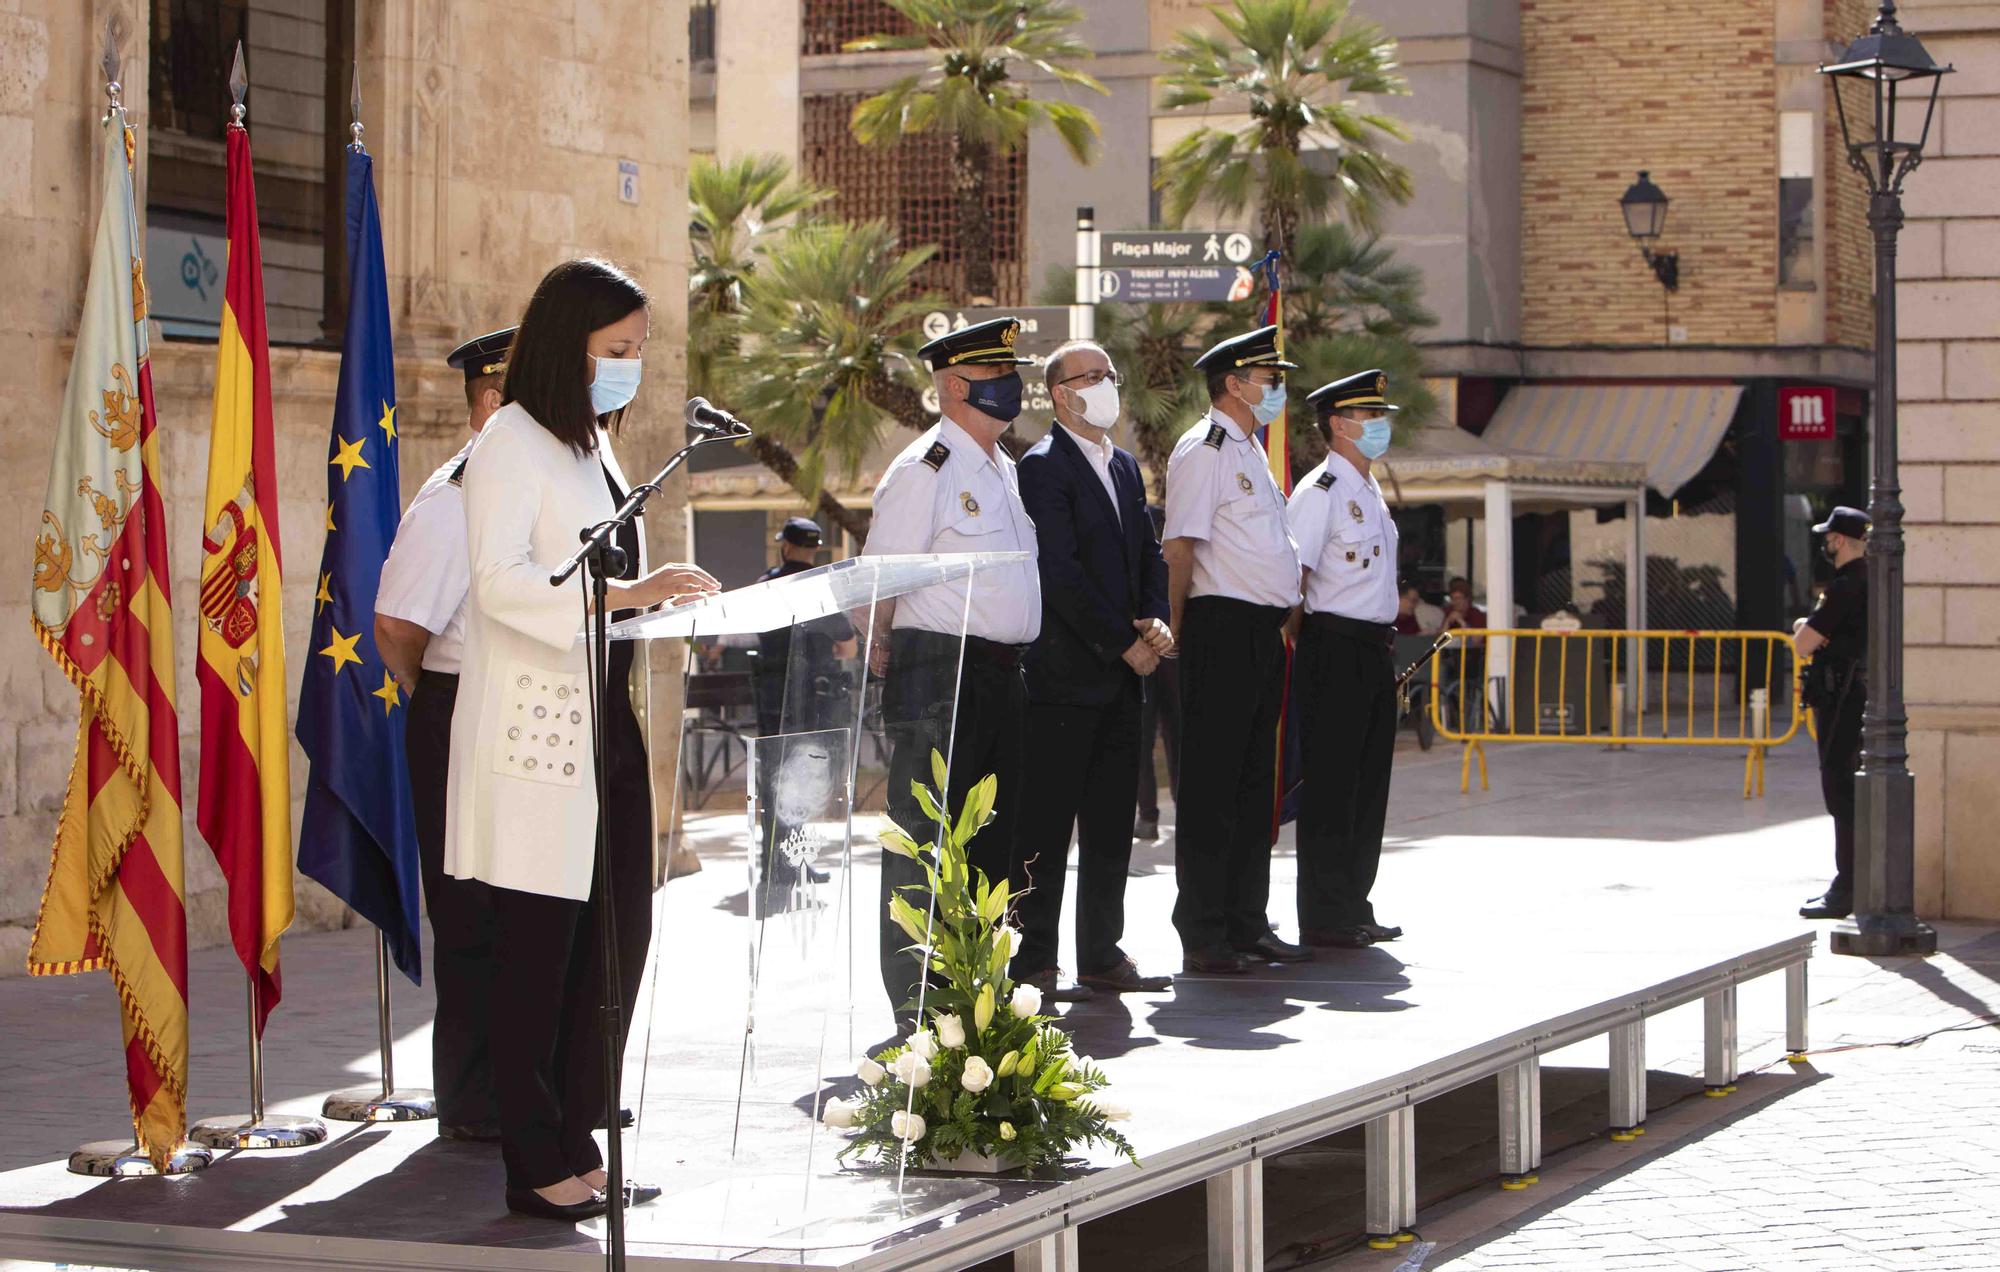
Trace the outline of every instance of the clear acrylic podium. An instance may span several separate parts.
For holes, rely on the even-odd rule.
[[[892,1025],[886,982],[897,968],[917,971],[902,934],[886,922],[877,835],[892,816],[922,842],[928,834],[908,790],[912,776],[930,783],[930,747],[949,753],[964,633],[897,630],[884,651],[870,646],[878,617],[900,597],[927,587],[948,587],[960,602],[999,566],[1019,564],[1026,553],[860,556],[614,624],[612,640],[686,639],[691,644],[674,792],[658,791],[660,826],[685,836],[708,871],[732,872],[743,886],[722,904],[740,918],[742,946],[702,949],[694,966],[674,939],[678,896],[672,885],[656,893],[652,963],[627,1050],[625,1098],[640,1114],[630,1176],[663,1185],[665,1196],[626,1215],[631,1242],[803,1249],[862,1244],[995,1195],[987,1183],[880,1172],[842,1165],[834,1157],[845,1138],[819,1123],[826,1098],[850,1091],[858,1057],[885,1044]],[[868,670],[883,652],[889,655],[886,676]]]

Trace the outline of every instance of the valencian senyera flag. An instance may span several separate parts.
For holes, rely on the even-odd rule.
[[[145,322],[146,306],[131,171],[135,138],[115,106],[104,122],[103,202],[67,388],[54,430],[54,456],[34,554],[31,621],[38,638],[81,694],[78,742],[27,965],[33,975],[108,970],[119,997],[130,1102],[138,1145],[161,1170],[184,1135],[189,1051],[181,805],[168,554]]]
[[[298,852],[299,866],[382,931],[395,964],[411,979],[420,981],[419,864],[410,791],[404,766],[406,699],[377,651],[372,629],[381,570],[398,526],[400,501],[396,406],[385,268],[370,156],[356,145],[346,151],[346,231],[351,283],[342,359],[328,450],[328,530],[317,582],[308,661],[302,675],[297,736],[311,766]]]
[[[1296,736],[1287,728],[1295,690],[1291,675],[1293,652],[1288,641],[1286,646],[1283,702],[1277,735],[1273,743],[1277,751],[1277,780],[1273,795],[1271,832],[1274,843],[1281,825],[1296,818],[1298,788],[1304,770]],[[1288,498],[1293,490],[1287,413],[1282,413],[1260,432],[1275,485]],[[1268,291],[1262,324],[1277,326],[1275,345],[1281,357],[1284,353],[1283,292],[1279,266],[1281,253],[1271,248],[1260,263]]]
[[[197,823],[225,875],[230,938],[257,992],[257,1032],[280,999],[279,939],[293,917],[287,722],[274,428],[256,203],[248,135],[240,124],[230,124],[226,136],[226,217],[228,250],[203,520],[198,672],[201,700],[200,764]]]

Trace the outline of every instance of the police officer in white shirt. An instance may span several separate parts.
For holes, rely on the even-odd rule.
[[[931,750],[950,757],[947,800],[954,814],[970,787],[989,774],[997,776],[996,817],[968,846],[969,861],[995,882],[1015,874],[1012,848],[1021,783],[1027,696],[1020,659],[1040,631],[1042,614],[1034,525],[1021,501],[1014,463],[998,441],[1020,412],[1023,388],[1015,346],[1021,323],[1008,317],[975,324],[928,343],[918,352],[934,376],[942,418],[892,461],[874,491],[873,520],[863,555],[1025,552],[1028,560],[921,590],[875,606],[869,662],[874,673],[885,676],[882,717],[893,746],[889,780],[889,811],[899,825],[922,842],[933,829],[909,791],[913,780],[931,784]],[[900,1021],[911,1023],[919,969],[904,933],[885,917],[891,889],[924,881],[916,861],[884,852],[879,916],[882,981]]]
[[[1207,377],[1212,410],[1179,438],[1168,465],[1164,531],[1173,631],[1181,652],[1181,760],[1176,841],[1177,898],[1173,918],[1182,942],[1185,971],[1200,974],[1244,974],[1257,962],[1311,960],[1311,950],[1279,940],[1266,918],[1275,796],[1277,731],[1284,690],[1284,626],[1299,598],[1299,560],[1285,521],[1285,503],[1256,430],[1279,419],[1285,404],[1285,371],[1297,368],[1280,352],[1276,326],[1266,326],[1215,345],[1194,363]]]
[[[460,482],[473,441],[469,440],[459,452],[433,472],[406,509],[381,574],[375,623],[376,642],[389,669],[410,691],[406,746],[426,902],[434,937],[432,972],[437,1001],[433,1030],[433,1074],[441,1136],[455,1139],[498,1140],[498,1123],[488,1043],[489,1000],[493,966],[493,920],[482,883],[449,877],[443,870],[448,756],[470,585],[466,525]],[[464,373],[470,428],[475,436],[499,405],[513,327],[468,340],[448,355],[448,364]]]
[[[1373,368],[1326,385],[1307,395],[1331,448],[1325,460],[1302,479],[1291,497],[1287,517],[1304,566],[1304,610],[1293,672],[1300,687],[1298,720],[1303,768],[1311,779],[1302,784],[1298,823],[1298,911],[1304,942],[1321,947],[1356,948],[1401,936],[1401,929],[1378,924],[1369,896],[1379,867],[1395,740],[1397,712],[1393,653],[1399,597],[1397,585],[1398,531],[1370,467],[1388,448],[1391,432],[1386,375]]]

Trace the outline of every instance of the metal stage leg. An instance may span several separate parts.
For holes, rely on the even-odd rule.
[[[1609,1071],[1610,1087],[1610,1138],[1617,1142],[1631,1142],[1645,1133],[1643,1125],[1647,1114],[1647,1073],[1645,1043],[1645,1023],[1642,1017],[1627,1025],[1614,1027],[1609,1033],[1610,1049]]]
[[[1262,1272],[1264,1265],[1264,1243],[1262,1159],[1257,1158],[1206,1180],[1208,1227],[1208,1272]]]
[[[1735,1092],[1738,1073],[1737,1040],[1737,987],[1732,984],[1710,994],[1704,999],[1705,1017],[1705,1095],[1712,1097],[1724,1096]]]
[[[1499,1073],[1499,1129],[1501,1188],[1512,1191],[1521,1190],[1538,1181],[1537,1172],[1541,1163],[1541,1078],[1538,1057],[1531,1057]]]
[[[1366,1192],[1365,1223],[1369,1247],[1383,1250],[1411,1239],[1415,1216],[1414,1163],[1414,1106],[1405,1106],[1369,1121],[1365,1129]]]
[[[1794,1064],[1805,1063],[1808,1046],[1808,965],[1804,960],[1788,966],[1785,970],[1786,986],[1786,1035],[1787,1059]]]
[[[1075,1226],[1066,1226],[1059,1232],[1039,1239],[1014,1251],[1014,1272],[1079,1272],[1078,1233]]]

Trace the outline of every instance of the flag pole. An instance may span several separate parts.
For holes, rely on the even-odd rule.
[[[380,1088],[358,1087],[332,1093],[323,1102],[322,1116],[333,1120],[353,1122],[402,1122],[434,1119],[437,1114],[434,1092],[424,1088],[396,1089],[394,1073],[390,967],[391,963],[386,934],[378,934],[376,957],[376,979],[380,1068]]]

